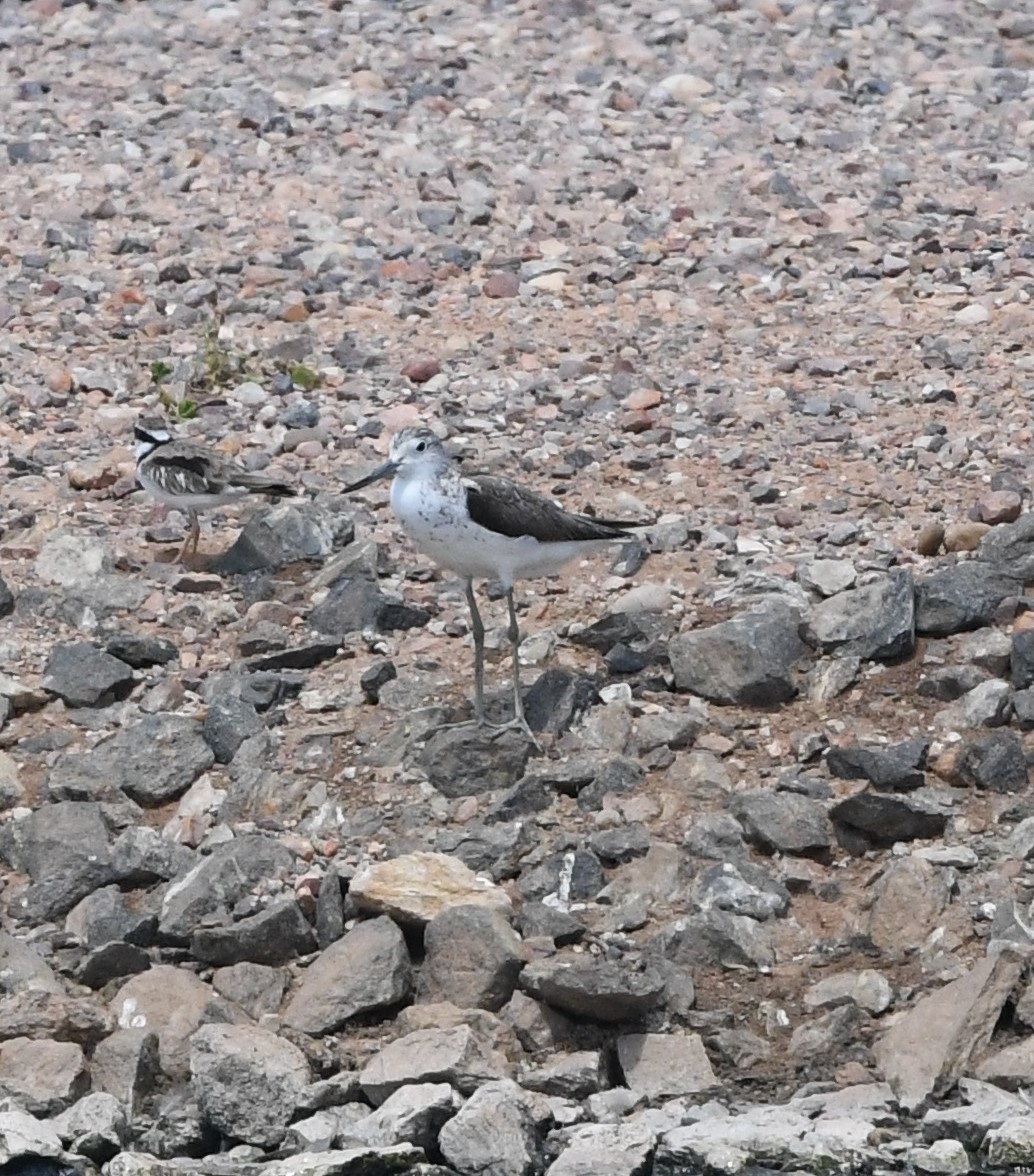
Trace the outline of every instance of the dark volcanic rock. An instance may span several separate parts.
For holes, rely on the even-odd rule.
[[[957,770],[960,780],[964,783],[995,792],[1019,792],[1025,790],[1029,783],[1029,775],[1025,758],[1023,741],[1015,733],[1007,731],[996,731],[990,735],[966,744],[960,751],[957,763]]]
[[[62,915],[92,891],[116,881],[108,829],[101,815],[101,805],[89,802],[66,801],[61,803],[43,805],[28,816],[0,827],[0,856],[14,868],[29,875],[33,883],[13,907],[12,913],[23,919],[47,920]]]
[[[178,649],[171,641],[153,636],[121,631],[108,639],[105,646],[107,653],[135,668],[144,668],[154,665],[166,664],[178,658]]]
[[[1004,574],[997,568],[978,562],[967,562],[942,569],[916,585],[916,629],[920,634],[930,636],[945,636],[962,631],[975,629],[991,623],[1000,604],[1007,596],[1020,594],[1023,585],[1017,580]]]
[[[827,855],[833,844],[833,830],[824,805],[806,796],[787,792],[755,792],[736,795],[731,806],[732,811],[742,825],[747,840],[769,852],[823,856]]]
[[[922,786],[925,781],[924,770],[929,744],[926,740],[907,740],[895,745],[869,748],[854,746],[830,748],[826,754],[826,763],[831,775],[843,779],[866,779],[877,789],[896,791],[908,791]]]
[[[799,616],[781,603],[698,631],[678,635],[671,640],[668,650],[678,690],[691,692],[716,702],[757,706],[772,706],[787,702],[797,694],[797,687],[792,671],[796,664],[808,651],[798,634]]]
[[[1011,684],[1018,690],[1024,690],[1034,686],[1034,629],[1022,629],[1013,634],[1011,643],[1009,671]]]
[[[495,729],[488,727],[463,726],[443,729],[434,734],[419,753],[418,761],[433,786],[446,797],[454,798],[481,794],[513,785],[523,774],[532,750],[532,744],[524,733],[516,729]]]
[[[1027,513],[1013,523],[995,526],[982,537],[978,550],[978,557],[980,561],[989,565],[997,575],[1007,576],[1023,583],[1034,582],[1034,513]]]
[[[430,619],[430,613],[425,609],[407,604],[399,598],[385,594],[375,581],[363,576],[341,578],[332,584],[325,599],[313,609],[308,618],[308,624],[318,632],[338,637],[370,628],[383,633],[425,626]]]
[[[560,667],[554,667],[545,671],[534,683],[524,696],[523,703],[527,721],[532,731],[558,735],[563,734],[598,698],[596,683],[591,678]]]
[[[951,812],[950,807],[940,802],[934,793],[929,795],[925,789],[904,795],[867,791],[859,793],[836,804],[829,812],[834,823],[850,835],[859,836],[873,846],[890,847],[896,841],[924,840],[942,836]]]
[[[273,903],[260,913],[227,926],[201,927],[191,936],[190,949],[194,957],[212,965],[225,966],[247,961],[276,967],[312,951],[317,947],[315,933],[293,897],[287,897]]]
[[[44,688],[61,698],[69,707],[101,707],[128,696],[134,686],[134,676],[131,666],[86,642],[56,645],[47,661],[42,682]]]
[[[120,791],[145,807],[160,805],[184,792],[214,761],[213,752],[203,737],[200,724],[190,717],[172,714],[154,714],[123,728],[111,739],[88,752],[65,754],[47,776],[48,793],[56,799],[113,798]]]
[[[13,593],[6,581],[0,575],[0,618],[8,616],[14,612],[15,606],[15,598]]]
[[[163,935],[178,941],[186,941],[206,918],[213,916],[227,917],[239,901],[250,893],[253,887],[287,872],[294,865],[294,855],[275,839],[257,834],[238,837],[219,845],[165,895],[161,909],[160,930]]]
[[[912,577],[909,571],[900,568],[884,578],[862,587],[841,592],[817,604],[802,629],[804,639],[823,653],[853,654],[865,659],[889,661],[911,654],[915,644],[915,604]]]
[[[333,509],[328,502],[301,502],[296,501],[263,506],[250,518],[232,547],[208,564],[209,570],[220,575],[241,575],[269,568],[275,568],[301,560],[312,561],[325,559],[336,550],[351,542],[354,537],[354,523],[350,517]]]
[[[530,964],[521,973],[519,987],[530,995],[567,1014],[601,1022],[631,1021],[640,1018],[663,1003],[665,984],[661,974],[652,970],[638,971],[627,965],[607,961],[559,956]]]
[[[202,727],[202,736],[212,750],[216,763],[226,764],[230,762],[245,739],[263,730],[264,725],[253,706],[238,696],[223,694],[213,699],[209,704]]]
[[[461,1008],[480,1008],[497,1011],[510,999],[515,989],[518,976],[524,963],[520,939],[501,912],[477,905],[459,905],[446,908],[427,924],[424,935],[425,958],[421,967],[417,987],[417,1000],[424,1002],[446,1001]]]

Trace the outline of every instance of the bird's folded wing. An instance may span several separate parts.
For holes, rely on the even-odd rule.
[[[514,538],[527,536],[542,542],[558,542],[621,539],[623,527],[631,524],[607,522],[565,511],[553,501],[508,479],[489,476],[463,478],[468,513],[473,522],[497,534]]]
[[[171,452],[160,451],[151,456],[146,463],[147,474],[168,492],[181,495],[208,495],[221,493],[225,486],[225,480],[215,476],[208,463],[200,456]]]

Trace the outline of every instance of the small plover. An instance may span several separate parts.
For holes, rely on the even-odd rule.
[[[278,497],[287,497],[297,494],[293,487],[277,478],[250,471],[239,463],[211,449],[184,439],[175,439],[166,423],[156,418],[140,418],[134,428],[136,443],[136,476],[141,486],[162,503],[188,512],[190,532],[177,558],[181,562],[189,549],[196,554],[200,530],[198,519],[198,511],[232,503],[251,494],[266,494]]]

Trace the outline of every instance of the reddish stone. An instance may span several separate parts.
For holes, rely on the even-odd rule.
[[[483,292],[486,297],[496,299],[513,297],[517,295],[520,283],[517,274],[504,271],[497,271],[489,276],[483,285]]]
[[[439,373],[440,367],[437,359],[433,357],[425,357],[411,362],[404,367],[401,374],[415,384],[423,384]]]

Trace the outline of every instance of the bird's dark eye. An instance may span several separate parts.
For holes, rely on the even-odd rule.
[[[424,452],[427,447],[427,443],[424,441],[420,441],[416,444],[415,448],[418,453]]]

